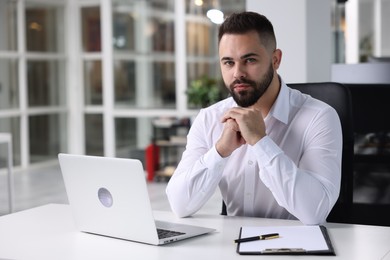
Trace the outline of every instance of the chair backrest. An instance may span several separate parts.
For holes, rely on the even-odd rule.
[[[379,132],[390,132],[390,120],[388,120],[390,113],[390,84],[344,84],[350,91],[353,102],[354,124],[354,132],[356,133],[363,134]]]
[[[352,206],[353,200],[353,153],[354,139],[353,120],[351,95],[349,89],[342,84],[330,82],[322,82],[320,83],[302,83],[288,84],[289,87],[296,89],[328,104],[336,110],[339,116],[341,122],[343,138],[342,165],[342,170],[340,196],[328,217],[327,220],[332,222],[349,223],[351,219]],[[222,210],[221,215],[227,215],[226,204],[222,201]]]
[[[353,205],[352,223],[360,224],[379,225],[390,226],[390,206],[386,191],[389,188],[388,181],[390,170],[389,136],[390,132],[390,83],[386,84],[357,84],[343,83],[350,90],[353,103],[355,141],[354,168],[354,183],[357,184],[357,190],[359,191],[362,185],[375,189],[377,195],[369,198],[375,199],[371,203],[355,201]]]
[[[342,165],[342,170],[340,196],[334,207],[326,220],[333,222],[348,223],[351,221],[351,216],[353,200],[353,174],[354,142],[354,131],[352,105],[352,100],[350,90],[345,86],[343,84],[330,82],[322,82],[320,83],[287,84],[290,88],[296,89],[326,103],[334,108],[338,114],[341,122],[343,138]]]

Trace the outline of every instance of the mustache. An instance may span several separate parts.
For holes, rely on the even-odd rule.
[[[254,81],[243,78],[239,79],[237,79],[231,83],[233,84],[231,85],[240,84],[245,84],[254,85],[255,83]]]

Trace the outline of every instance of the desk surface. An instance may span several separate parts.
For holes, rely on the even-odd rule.
[[[254,258],[250,256],[241,256],[236,253],[236,246],[232,241],[238,237],[239,228],[244,225],[259,226],[286,225],[302,225],[297,221],[240,217],[230,217],[215,215],[195,215],[194,217],[181,219],[177,218],[170,212],[155,211],[156,219],[172,221],[215,228],[216,232],[207,235],[189,239],[162,246],[154,246],[89,234],[76,231],[69,206],[57,204],[51,204],[0,217],[0,259],[37,259],[41,260],[48,259],[130,259],[184,259],[188,260],[197,259],[233,259]],[[374,259],[390,259],[390,227],[326,223],[328,231],[337,255],[335,257],[328,256],[332,259],[361,260]],[[321,256],[257,256],[262,259],[323,259],[327,257]]]

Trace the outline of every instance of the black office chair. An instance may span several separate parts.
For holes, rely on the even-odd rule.
[[[377,192],[371,203],[354,202],[352,210],[352,223],[390,226],[390,206],[389,201],[385,201],[386,195],[389,185],[388,178],[390,171],[390,119],[390,84],[343,84],[350,90],[353,103],[353,117],[355,137],[354,174],[354,183],[358,190],[360,185],[366,186],[370,184]]]
[[[289,87],[296,89],[328,104],[336,110],[340,118],[342,128],[343,138],[342,165],[342,171],[340,195],[334,207],[328,217],[326,221],[344,223],[349,223],[351,218],[351,211],[353,200],[353,153],[354,139],[353,120],[351,94],[348,88],[341,84],[337,83],[328,82],[326,83],[312,83],[292,84],[288,84]],[[226,204],[222,201],[222,210],[221,215],[227,215]]]

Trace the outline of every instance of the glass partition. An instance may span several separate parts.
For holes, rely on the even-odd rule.
[[[86,115],[85,116],[85,136],[86,146],[85,148],[86,154],[90,155],[103,156],[104,154],[104,147],[103,124],[103,116],[100,114],[88,114]]]
[[[103,101],[102,88],[103,88],[102,81],[102,65],[100,60],[95,60],[89,61],[84,61],[84,90],[85,105],[102,105]]]
[[[82,37],[82,48],[84,52],[101,52],[101,30],[100,11],[100,7],[84,7],[81,9]]]
[[[63,7],[59,6],[51,6],[36,4],[29,2],[26,6],[26,10],[25,12],[26,18],[25,22],[26,46],[27,51],[40,52],[64,52],[64,20]]]
[[[16,59],[0,59],[0,109],[11,109],[19,107],[19,102],[18,73],[18,64]]]
[[[131,158],[142,157],[138,159],[143,159],[143,152],[141,156],[136,156],[138,155],[137,150],[138,152],[137,145],[137,118],[115,118],[115,125],[116,147],[116,153],[118,157],[127,158]]]
[[[46,60],[31,60],[27,62],[27,73],[28,95],[28,103],[30,107],[45,106],[56,106],[65,104],[65,84],[63,76],[64,68],[64,62],[60,61],[52,60],[44,61]]]
[[[0,51],[13,51],[17,50],[17,9],[15,0],[2,0],[0,3],[0,35],[3,35],[0,38]]]
[[[66,147],[66,135],[67,131],[65,125],[66,116],[62,114],[51,114],[47,115],[38,115],[30,116],[29,118],[30,160],[31,163],[50,160],[56,160],[59,152],[66,152],[63,147]]]
[[[233,12],[240,12],[245,10],[245,1],[236,1],[232,0],[220,1],[208,0],[198,1],[186,0],[186,27],[187,65],[187,86],[191,86],[196,81],[206,79],[217,82],[220,92],[219,96],[224,97],[226,96],[224,87],[222,83],[220,69],[218,54],[218,26],[223,20],[222,18],[218,21],[212,18],[208,13],[211,10],[216,10],[225,18]],[[190,108],[198,108],[199,105],[188,102],[187,106]]]
[[[121,1],[117,0],[113,2],[113,34],[115,89],[115,106],[120,107],[143,108],[174,108],[176,103],[174,62],[175,40],[174,24],[175,18],[173,1]]]
[[[20,117],[3,117],[5,118],[0,118],[0,132],[11,133],[12,135],[13,153],[14,165],[20,165],[21,161],[21,154],[20,147],[21,149],[20,136]],[[0,158],[7,158],[9,152],[4,149],[5,150],[1,150],[0,154]],[[5,164],[1,164],[0,168],[5,166]],[[6,145],[2,145],[3,148]]]

